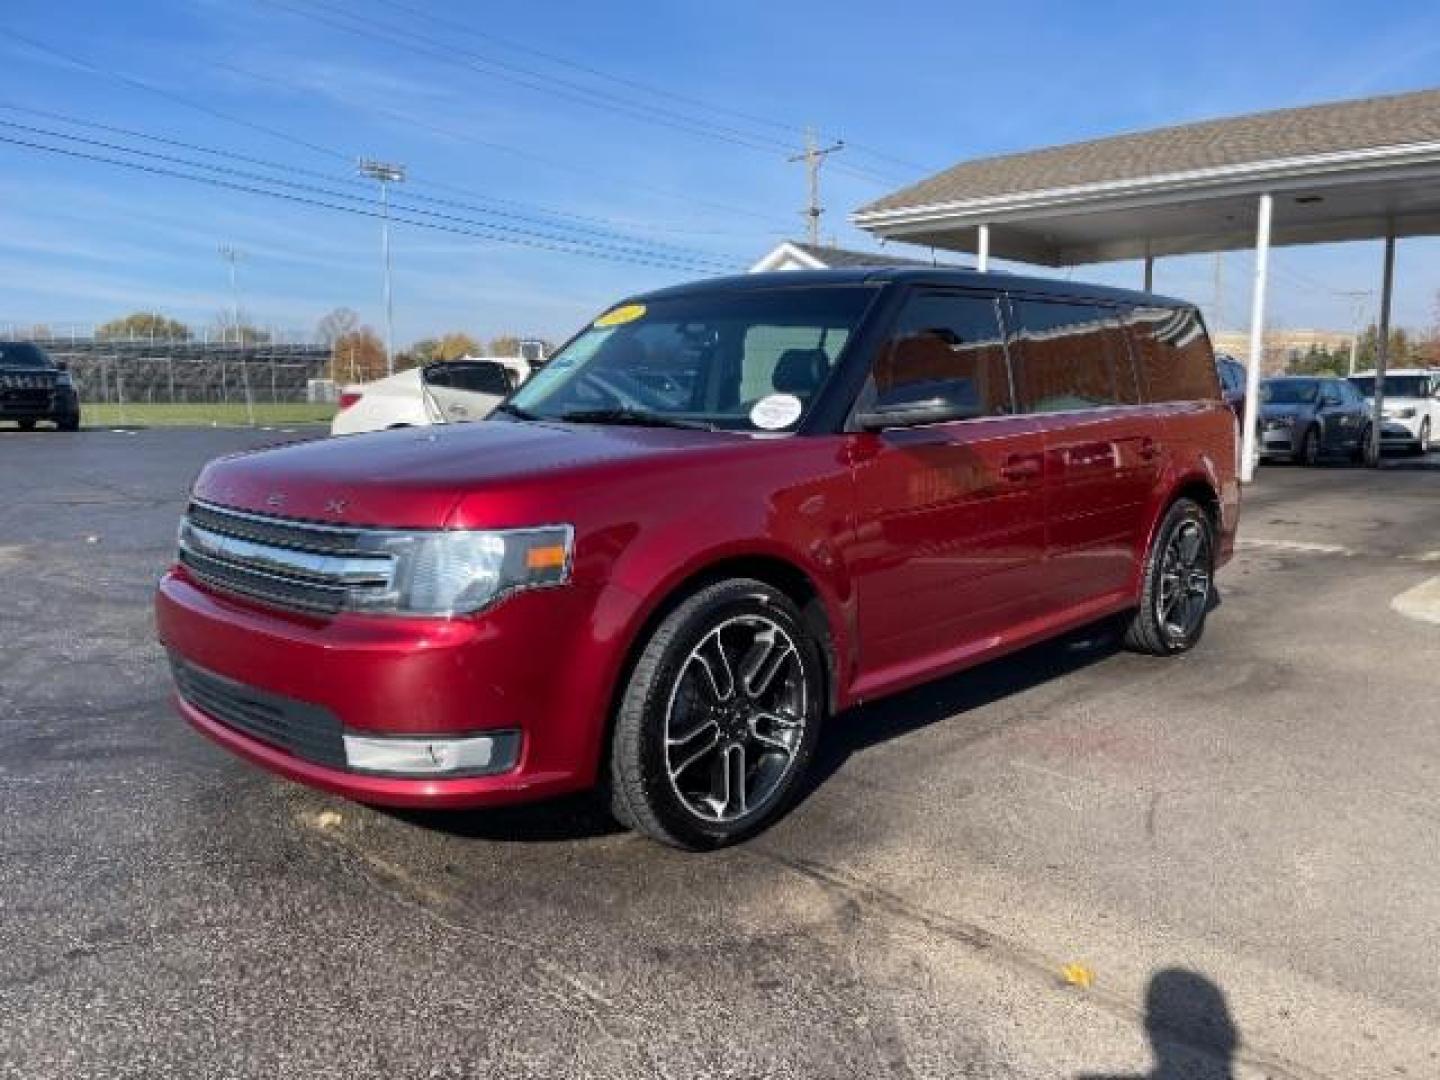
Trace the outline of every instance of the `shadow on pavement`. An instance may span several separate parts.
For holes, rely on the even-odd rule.
[[[850,757],[871,747],[946,720],[963,721],[963,714],[981,709],[997,701],[1074,672],[1114,655],[1121,647],[1119,624],[1109,619],[1066,636],[1040,644],[885,699],[846,712],[828,720],[797,803],[804,800],[844,766]],[[994,725],[973,732],[976,738],[987,736]]]
[[[595,795],[583,794],[530,804],[468,811],[443,811],[379,809],[383,813],[413,825],[458,837],[499,842],[525,843],[582,840],[614,834],[623,831]]]
[[[1151,1045],[1154,1067],[1146,1074],[1081,1073],[1076,1080],[1233,1080],[1234,1057],[1239,1044],[1239,1036],[1221,989],[1208,978],[1187,969],[1169,968],[1152,975],[1146,995],[1145,1029]]]

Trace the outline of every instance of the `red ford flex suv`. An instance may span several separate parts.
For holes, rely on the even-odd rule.
[[[158,586],[158,631],[172,658],[179,707],[190,723],[227,748],[279,774],[367,803],[435,807],[484,806],[598,787],[623,823],[679,847],[717,846],[755,831],[794,795],[826,716],[1107,616],[1123,615],[1129,645],[1150,654],[1178,654],[1199,640],[1213,595],[1213,572],[1232,552],[1238,505],[1233,418],[1223,402],[1207,334],[1193,305],[1135,292],[957,270],[905,268],[742,276],[671,288],[632,299],[599,316],[485,422],[312,442],[222,458],[200,474],[180,530],[178,563]]]

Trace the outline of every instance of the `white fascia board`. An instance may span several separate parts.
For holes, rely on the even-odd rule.
[[[751,267],[750,272],[765,272],[784,266],[787,261],[793,261],[809,269],[824,269],[826,265],[791,242],[787,241],[779,245]]]
[[[958,225],[980,221],[1000,223],[1008,216],[1023,216],[1038,210],[1060,209],[1086,203],[1116,209],[1167,201],[1166,197],[1221,189],[1225,194],[1287,186],[1303,187],[1319,180],[1357,173],[1356,180],[1376,179],[1386,171],[1440,165],[1440,141],[1272,160],[1080,185],[851,214],[852,223],[871,230],[943,220]]]

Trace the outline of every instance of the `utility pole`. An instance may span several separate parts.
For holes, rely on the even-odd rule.
[[[845,148],[843,141],[839,140],[824,148],[819,145],[817,135],[813,128],[807,128],[805,151],[787,158],[789,162],[804,162],[807,170],[808,184],[808,208],[802,213],[807,219],[807,236],[811,245],[818,245],[820,236],[820,220],[824,210],[821,205],[819,179],[820,169],[826,157]]]
[[[361,158],[358,163],[358,169],[361,174],[378,181],[380,187],[382,228],[382,250],[384,285],[384,299],[386,326],[385,343],[387,375],[394,373],[393,326],[393,316],[388,204],[388,189],[390,184],[404,181],[406,173],[403,165]]]
[[[218,249],[220,257],[228,263],[229,282],[231,297],[231,313],[232,325],[235,331],[237,344],[242,344],[239,320],[239,298],[237,272],[237,263],[245,257],[245,253],[234,246],[221,244]]]
[[[1354,315],[1352,321],[1354,328],[1349,351],[1348,374],[1352,376],[1356,373],[1358,353],[1358,338],[1363,328],[1362,321],[1365,313],[1374,295],[1373,290],[1352,290],[1348,291],[1339,291],[1335,294],[1352,302]]]

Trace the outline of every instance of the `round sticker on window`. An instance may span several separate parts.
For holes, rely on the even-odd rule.
[[[799,418],[803,410],[803,405],[799,398],[788,394],[774,394],[765,397],[755,403],[750,412],[750,420],[757,427],[764,430],[779,430],[790,426]]]
[[[647,310],[645,304],[628,304],[615,308],[596,319],[593,325],[597,327],[610,327],[617,326],[637,320],[643,316]]]

